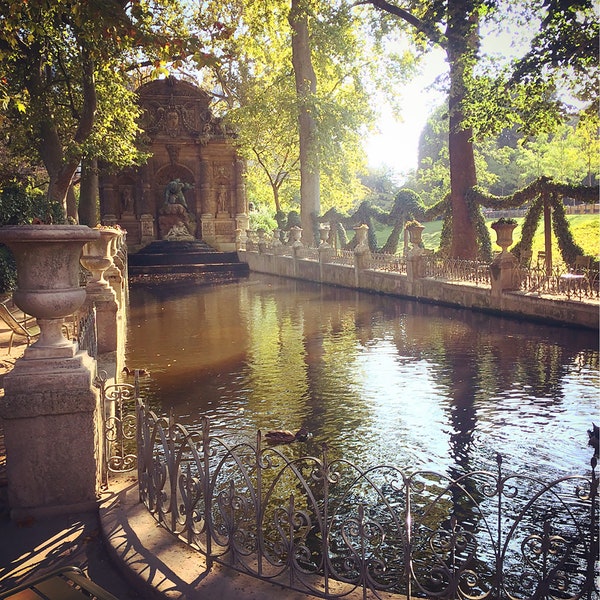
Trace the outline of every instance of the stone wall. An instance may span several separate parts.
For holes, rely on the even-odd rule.
[[[493,296],[489,288],[458,282],[446,282],[431,278],[411,279],[405,274],[367,269],[360,270],[353,266],[325,263],[285,256],[243,250],[238,252],[240,260],[247,262],[251,271],[295,278],[376,293],[381,293],[460,308],[473,309],[500,315],[593,329],[599,329],[599,303],[574,301],[529,295],[522,292],[506,292]]]

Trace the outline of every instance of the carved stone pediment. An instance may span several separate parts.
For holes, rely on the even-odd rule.
[[[212,138],[222,138],[227,134],[220,118],[214,117],[209,107],[210,96],[204,91],[184,81],[177,80],[173,78],[168,78],[151,82],[141,87],[139,91],[140,104],[143,110],[142,127],[151,138],[168,138],[175,140],[184,137],[193,138],[204,145]]]

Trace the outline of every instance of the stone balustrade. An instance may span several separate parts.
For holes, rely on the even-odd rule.
[[[241,261],[247,262],[252,271],[260,272],[398,296],[527,319],[542,320],[567,325],[598,329],[599,323],[598,275],[590,273],[586,280],[588,287],[573,290],[571,281],[563,282],[558,274],[550,283],[548,277],[535,277],[515,260],[504,260],[491,263],[442,258],[423,248],[414,247],[404,256],[388,255],[365,251],[367,230],[363,227],[360,234],[366,239],[361,247],[360,240],[355,250],[337,250],[328,245],[313,249],[304,248],[299,241],[301,233],[295,231],[293,244],[272,246],[268,242],[260,247],[251,242],[237,252]],[[536,285],[532,287],[528,284],[535,280]]]

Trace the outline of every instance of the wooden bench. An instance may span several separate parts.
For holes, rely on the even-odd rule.
[[[0,594],[0,599],[21,600],[40,600],[44,599],[51,600],[118,600],[116,597],[92,581],[77,567],[71,566],[53,571],[30,582],[16,587]]]
[[[20,319],[15,316],[5,303],[0,303],[0,318],[9,328],[11,332],[9,343],[8,355],[11,353],[14,336],[18,335],[26,338],[27,346],[29,346],[33,339],[38,336],[40,332],[39,327],[35,324],[30,325],[29,321],[33,318],[27,315]]]

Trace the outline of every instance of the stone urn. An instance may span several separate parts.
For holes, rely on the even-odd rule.
[[[121,234],[116,228],[106,227],[93,229],[99,233],[98,238],[85,243],[81,257],[81,264],[92,274],[92,278],[88,283],[89,290],[93,292],[105,291],[109,289],[109,284],[105,277],[105,273],[113,264],[113,257],[117,250],[116,243]]]
[[[517,225],[516,221],[510,220],[499,220],[492,223],[491,228],[495,230],[497,238],[496,243],[502,250],[502,254],[506,253],[508,249],[513,243],[513,232]]]
[[[86,289],[80,286],[79,275],[80,258],[84,244],[100,238],[100,232],[86,226],[72,225],[19,225],[0,227],[0,242],[9,247],[15,257],[17,268],[17,286],[13,294],[14,303],[25,313],[35,317],[40,328],[40,337],[29,349],[34,355],[37,351],[70,347],[74,344],[62,335],[63,318],[72,314],[84,303],[86,296]]]
[[[330,223],[321,223],[319,229],[320,243],[320,247],[325,246],[329,246],[328,241],[331,227]]]
[[[290,234],[291,246],[295,248],[303,246],[301,239],[303,229],[297,226],[292,226],[289,231]]]
[[[424,226],[419,223],[411,223],[406,226],[406,229],[408,232],[410,242],[413,246],[413,248],[419,248],[423,246],[422,238],[422,234],[425,228]]]

